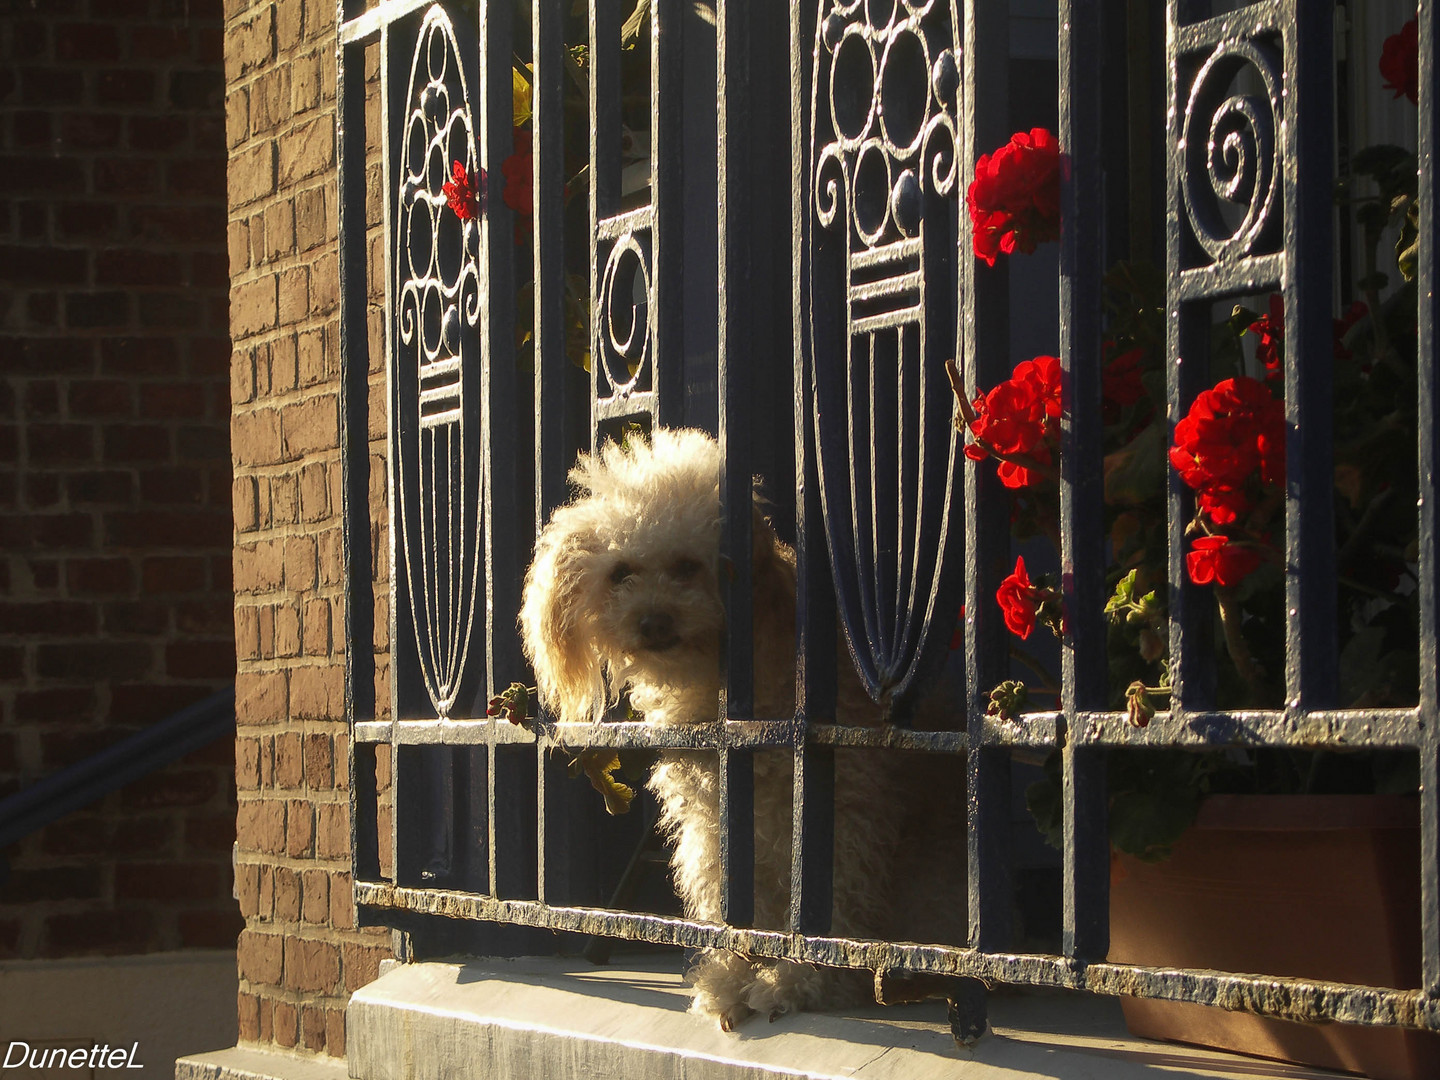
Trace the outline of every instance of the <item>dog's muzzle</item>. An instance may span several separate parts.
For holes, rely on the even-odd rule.
[[[674,646],[679,640],[675,630],[673,617],[667,612],[651,612],[640,619],[638,626],[643,646],[649,651],[662,652]]]

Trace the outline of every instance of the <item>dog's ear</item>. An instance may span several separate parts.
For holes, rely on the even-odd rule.
[[[590,616],[591,571],[597,547],[593,537],[562,527],[558,517],[542,534],[526,578],[520,620],[524,649],[534,669],[541,702],[562,722],[592,722],[605,699],[603,663],[594,642]]]
[[[779,539],[762,510],[758,496],[752,504],[752,590],[757,602],[771,604],[782,598],[793,598],[796,591],[795,555],[791,548]]]

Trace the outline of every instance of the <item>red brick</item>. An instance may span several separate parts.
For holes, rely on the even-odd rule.
[[[260,1038],[262,1042],[270,1042],[274,1038],[273,1015],[274,1000],[263,996],[260,1000],[260,1014],[259,1018]]]
[[[66,148],[87,149],[110,149],[119,145],[124,124],[119,114],[107,113],[72,113],[61,116],[60,141]]]
[[[285,849],[285,806],[284,802],[242,800],[237,809],[237,839],[242,850],[256,851],[272,855],[282,854]]]
[[[42,835],[42,843],[45,853],[60,856],[113,856],[120,854],[155,857],[167,854],[173,845],[174,824],[169,818],[128,816],[121,822],[112,815],[73,815],[47,826]]]
[[[188,815],[185,823],[184,832],[185,843],[192,852],[229,855],[235,838],[235,815],[228,811],[223,813],[202,816]]]
[[[315,831],[315,815],[313,805],[303,800],[289,800],[286,812],[286,854],[298,858],[310,855],[313,851]]]
[[[71,416],[79,417],[112,417],[132,415],[134,395],[132,385],[128,382],[117,380],[87,380],[71,382],[68,394],[68,403]]]
[[[85,954],[130,955],[151,951],[159,943],[153,912],[133,909],[111,911],[101,909],[82,913],[51,915],[45,922],[45,942],[41,951],[46,956],[72,956]]]
[[[65,488],[72,506],[87,503],[115,505],[127,505],[134,499],[134,479],[132,473],[115,470],[66,474],[65,479]]]
[[[233,948],[246,923],[237,909],[222,909],[211,911],[182,911],[177,914],[177,927],[182,948]]]
[[[300,875],[296,870],[283,866],[275,866],[273,870],[273,918],[278,921],[291,922],[299,922],[301,907],[301,892]]]
[[[125,862],[115,866],[115,894],[118,900],[161,901],[165,902],[210,899],[218,892],[220,880],[220,867],[213,863],[137,863]]]
[[[278,1045],[285,1048],[292,1048],[298,1044],[298,1008],[287,1002],[277,1000],[274,1004],[273,1037]]]
[[[111,239],[115,234],[119,213],[114,203],[62,202],[54,206],[56,234],[58,238],[65,240],[84,240]]]
[[[72,595],[123,594],[133,592],[135,580],[134,570],[131,560],[123,558],[95,558],[91,559],[71,559],[66,561],[66,582]]]
[[[284,952],[284,984],[286,988],[300,992],[334,992],[339,988],[341,972],[341,951],[332,942],[286,937]],[[350,954],[347,945],[347,984],[349,979]],[[366,958],[359,958],[362,974]],[[378,957],[375,972],[366,982],[378,975]]]
[[[98,899],[101,893],[101,867],[92,865],[81,867],[32,868],[21,866],[12,869],[6,881],[5,900],[9,904]]]
[[[226,644],[233,648],[232,640],[234,619],[234,607],[230,599],[222,597],[188,601],[178,604],[175,609],[175,629],[185,634],[208,637],[215,637],[222,634],[226,636]]]
[[[49,417],[58,415],[61,401],[58,383],[50,380],[33,380],[26,383],[24,391],[24,404],[25,414],[30,417]]]
[[[257,933],[246,929],[239,936],[237,947],[237,957],[240,977],[250,982],[276,986],[280,984],[284,962],[284,939],[278,935]]]
[[[101,195],[128,195],[143,196],[157,191],[160,181],[159,167],[154,161],[132,156],[99,159],[94,165],[94,191]]]
[[[147,513],[118,513],[106,515],[105,524],[106,543],[110,545],[173,548],[218,547],[228,543],[232,535],[232,521],[229,513],[151,511]]]
[[[123,789],[122,802],[127,809],[152,809],[166,807],[198,806],[209,802],[219,790],[219,781],[212,770],[185,770],[176,765],[171,768],[136,781]]]
[[[131,29],[131,56],[135,59],[150,59],[163,60],[188,55],[190,51],[189,35],[182,26],[140,25]]]
[[[103,70],[97,74],[97,98],[112,105],[151,104],[155,98],[155,76],[150,70]]]
[[[305,922],[320,925],[325,924],[328,918],[329,908],[329,875],[325,870],[305,870],[302,874],[302,917]]]
[[[300,1023],[302,1044],[307,1049],[313,1051],[322,1051],[325,1047],[327,1012],[323,1007],[304,1003],[301,1007]]]
[[[350,853],[350,833],[348,805],[336,803],[325,803],[316,807],[316,842],[315,853],[317,858],[348,858]]]
[[[137,207],[130,211],[131,235],[136,238],[162,243],[192,243],[217,244],[225,234],[226,222],[223,208],[218,204],[202,206],[169,205]]]
[[[141,293],[138,297],[138,318],[141,326],[150,329],[192,330],[200,328],[204,322],[204,309],[203,298],[187,291]],[[178,286],[182,284],[178,277],[170,283]]]
[[[117,328],[127,325],[130,319],[130,294],[125,292],[107,292],[103,293],[68,293],[65,298],[65,319],[68,327],[84,329],[101,328]]]
[[[123,600],[107,602],[102,607],[103,629],[107,632],[130,636],[145,636],[154,637],[166,633],[170,627],[169,609],[161,603],[142,600]]]
[[[141,501],[145,503],[156,505],[195,505],[202,503],[204,492],[203,475],[199,470],[190,468],[145,469],[139,473]]]
[[[33,721],[51,721],[60,719],[89,718],[93,716],[96,706],[96,698],[93,688],[50,688],[17,692],[15,699],[15,719],[20,722]]]
[[[182,642],[167,645],[165,653],[166,672],[172,677],[190,679],[213,679],[225,678],[234,674],[236,662],[233,640]]]
[[[344,1009],[326,1009],[326,1053],[331,1056],[343,1059],[346,1052],[346,1015]]]
[[[124,425],[108,425],[102,430],[103,456],[105,461],[117,463],[153,462],[171,461],[173,452],[171,429],[155,424],[128,424]]]
[[[132,286],[177,284],[180,279],[180,265],[178,257],[174,253],[127,249],[116,249],[97,253],[96,262],[96,280],[99,284]]]
[[[193,382],[159,382],[142,384],[140,388],[140,410],[142,415],[148,418],[194,418],[203,417],[205,409],[205,384]]]
[[[260,1037],[260,999],[254,994],[241,989],[237,995],[238,1023],[238,1035],[242,1042],[251,1042],[258,1041]]]
[[[83,80],[77,79],[73,72],[66,72],[49,66],[21,69],[20,76],[22,100],[51,106],[61,104],[77,104],[83,99],[85,89]]]
[[[54,57],[61,62],[78,62],[86,64],[113,62],[120,56],[119,38],[114,26],[101,23],[60,24],[54,29]]]
[[[161,116],[140,115],[127,118],[129,142],[132,151],[143,152],[166,152],[182,147],[190,137],[190,123],[185,118],[171,115]]]
[[[180,363],[175,341],[166,337],[136,338],[119,337],[107,339],[101,343],[101,367],[104,374],[125,377],[144,375],[173,376],[179,372]]]
[[[204,588],[206,577],[206,561],[198,555],[149,556],[143,559],[141,566],[142,589],[148,594],[201,592]]]
[[[15,601],[7,602],[0,601],[0,633],[42,636],[93,634],[98,627],[95,609],[89,604],[45,600],[36,602]]]
[[[48,284],[71,285],[83,285],[88,283],[88,252],[82,249],[4,245],[0,247],[0,281],[22,282],[28,285]]]
[[[35,670],[40,676],[48,678],[85,679],[132,678],[149,672],[154,664],[150,646],[139,643],[115,642],[73,642],[62,645],[42,644],[36,648]]]
[[[380,961],[388,956],[388,950],[381,947],[364,946],[347,942],[343,947],[344,988],[347,992],[352,993],[378,978]]]

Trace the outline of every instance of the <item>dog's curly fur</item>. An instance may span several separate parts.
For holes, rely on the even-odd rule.
[[[570,478],[582,495],[556,511],[540,536],[526,580],[520,626],[544,704],[562,721],[593,722],[623,691],[649,724],[681,724],[714,720],[721,690],[719,656],[725,617],[719,589],[720,455],[715,441],[702,431],[661,429],[650,439],[608,444],[596,455],[582,455]],[[964,886],[948,880],[943,901],[934,886],[897,892],[897,883],[956,876],[954,865],[937,872],[935,856],[904,841],[920,818],[929,833],[956,826],[958,788],[951,782],[949,808],[937,811],[914,794],[947,787],[919,777],[934,764],[903,755],[841,750],[836,753],[833,934],[849,937],[914,937],[915,908],[946,904],[939,923],[930,917],[927,939],[963,942]],[[774,1017],[793,1010],[854,1005],[871,993],[868,974],[711,950],[693,968],[693,1012],[715,1018],[727,1031],[753,1011]],[[646,784],[659,802],[662,826],[672,844],[672,874],[687,917],[720,921],[718,777],[713,752],[663,752]],[[778,539],[756,501],[753,513],[754,675],[756,717],[784,719],[795,707],[795,562],[792,550]],[[755,759],[755,922],[760,927],[783,929],[788,918],[792,814],[790,754],[760,752]],[[881,718],[845,659],[836,709],[840,723],[876,725]]]

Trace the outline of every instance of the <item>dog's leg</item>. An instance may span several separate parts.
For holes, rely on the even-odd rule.
[[[754,979],[746,990],[745,999],[750,1008],[773,1021],[788,1013],[805,1010],[842,1008],[869,1002],[871,979],[868,972],[830,968],[803,962],[780,960],[756,965]]]
[[[746,1000],[747,992],[754,986],[755,966],[749,959],[736,953],[724,950],[706,950],[688,974],[695,991],[690,1010],[693,1014],[715,1019],[723,1031],[730,1032],[753,1012]]]

